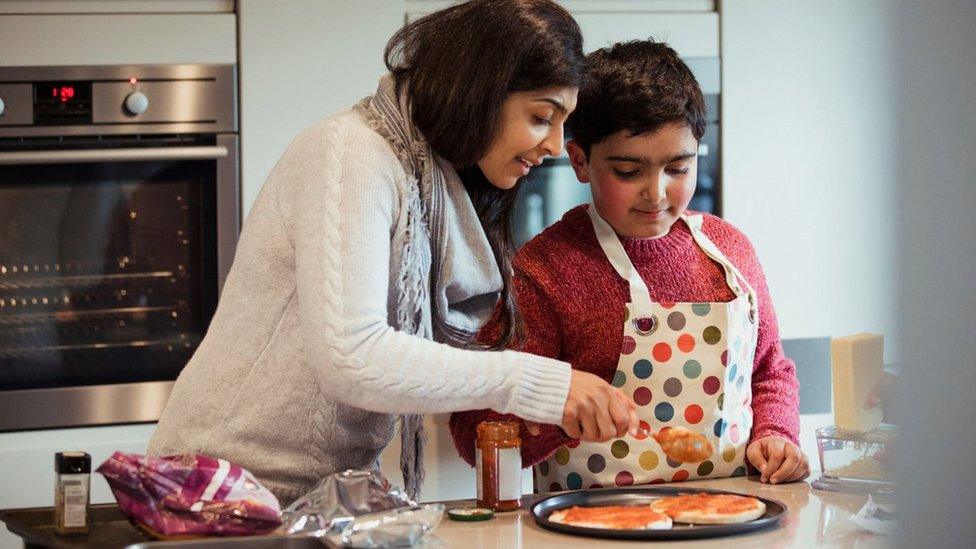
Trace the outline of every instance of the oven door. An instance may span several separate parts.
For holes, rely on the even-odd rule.
[[[185,136],[169,136],[17,140],[0,142],[0,372],[0,431],[157,420],[175,379],[200,342],[215,310],[219,287],[231,264],[239,225],[237,179],[237,137],[233,135]]]

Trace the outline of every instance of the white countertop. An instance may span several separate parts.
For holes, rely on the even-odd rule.
[[[880,548],[894,545],[893,538],[873,534],[860,529],[849,520],[867,501],[867,495],[845,494],[815,490],[806,482],[777,485],[761,484],[756,476],[687,482],[679,486],[735,491],[778,500],[788,507],[788,513],[779,525],[752,533],[726,538],[717,538],[689,541],[667,541],[667,547],[714,547],[720,545],[739,547],[841,547]],[[540,496],[526,496],[523,500],[523,508],[515,512],[497,513],[492,520],[480,522],[462,522],[443,519],[435,534],[447,547],[486,548],[566,548],[592,546],[597,543],[601,547],[637,547],[641,542],[611,540],[572,536],[543,529],[536,524],[529,513],[528,506]],[[471,500],[446,502],[449,508],[474,505]]]

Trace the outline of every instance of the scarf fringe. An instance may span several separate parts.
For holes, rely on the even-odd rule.
[[[432,192],[432,187],[443,180],[443,175],[434,171],[441,169],[432,161],[429,146],[411,130],[406,99],[395,97],[395,85],[388,75],[382,81],[375,95],[364,98],[354,107],[370,127],[388,141],[407,173],[414,175],[408,183],[410,191],[406,201],[406,243],[401,262],[401,276],[397,281],[398,298],[395,318],[398,330],[429,339],[433,339],[433,326],[429,283],[432,258],[430,246],[431,240],[428,219],[431,210],[440,211],[440,207],[425,208],[426,204],[443,193]],[[411,499],[418,501],[425,476],[423,457],[427,440],[423,414],[405,414],[400,416],[401,445],[400,468],[404,478],[405,490]]]

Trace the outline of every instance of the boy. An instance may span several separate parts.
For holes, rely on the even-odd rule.
[[[646,431],[603,443],[575,441],[557,426],[522,425],[523,465],[534,465],[538,491],[640,484],[744,475],[747,461],[760,472],[762,482],[788,482],[806,478],[810,468],[798,445],[798,387],[794,364],[784,356],[765,278],[752,246],[744,235],[719,217],[686,211],[695,189],[698,144],[705,131],[705,105],[694,75],[669,46],[651,41],[633,41],[590,53],[586,75],[569,126],[574,139],[566,146],[578,180],[590,184],[593,206],[578,206],[520,250],[514,262],[516,299],[525,319],[525,339],[517,344],[518,349],[567,361],[575,368],[600,376],[633,398],[643,428],[654,430],[680,426],[709,436],[716,451],[700,463],[679,463],[667,458]],[[452,414],[451,428],[459,453],[473,464],[475,427],[481,421],[506,417],[486,410]],[[484,333],[499,328],[490,322]]]

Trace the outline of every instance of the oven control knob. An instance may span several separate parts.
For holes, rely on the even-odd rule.
[[[136,91],[129,94],[125,99],[124,103],[125,107],[131,114],[136,115],[143,113],[148,108],[149,102],[148,98],[144,93]]]
[[[0,116],[2,116],[4,112],[5,106],[3,99],[0,96]]]

